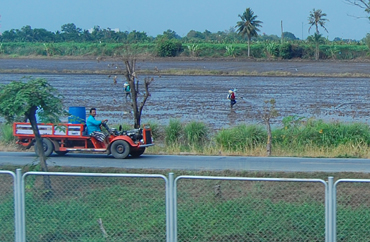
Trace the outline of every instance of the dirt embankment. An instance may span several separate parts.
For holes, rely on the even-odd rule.
[[[309,76],[326,77],[330,76],[337,77],[370,77],[370,60],[362,59],[347,61],[332,60],[318,61],[303,60],[299,59],[293,60],[266,60],[227,58],[185,58],[181,57],[169,58],[150,58],[139,58],[137,61],[137,72],[143,74],[148,74],[157,76],[162,75],[211,75],[216,76],[220,75],[239,76],[289,76],[298,77]],[[29,57],[25,58],[0,59],[0,73],[39,74],[37,73],[52,74],[120,74],[124,70],[122,61],[116,58],[98,58],[94,57],[66,58],[55,57],[51,58],[34,58]]]

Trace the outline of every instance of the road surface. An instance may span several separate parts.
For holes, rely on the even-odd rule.
[[[331,158],[306,158],[284,157],[254,157],[232,156],[193,156],[161,155],[144,155],[138,158],[131,158],[120,160],[104,154],[84,154],[70,153],[65,156],[59,156],[53,155],[47,159],[48,166],[85,167],[109,167],[133,169],[150,169],[173,170],[215,170],[263,171],[298,172],[357,172],[370,173],[370,159],[353,159]],[[33,152],[0,152],[0,165],[10,165],[21,166],[30,164],[34,161],[38,162]]]

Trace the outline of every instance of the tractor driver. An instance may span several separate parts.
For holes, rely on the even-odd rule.
[[[99,121],[95,119],[96,113],[96,108],[91,108],[90,111],[90,115],[88,118],[86,123],[87,127],[87,133],[101,142],[104,142],[106,136],[102,131],[100,127],[101,124],[108,121],[108,119],[107,119],[100,121]]]

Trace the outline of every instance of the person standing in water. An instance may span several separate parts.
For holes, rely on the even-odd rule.
[[[233,108],[233,107],[236,103],[236,101],[235,92],[233,90],[229,90],[228,98],[230,101],[230,107]]]

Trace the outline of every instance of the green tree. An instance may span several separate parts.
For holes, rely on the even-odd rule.
[[[163,36],[165,36],[169,39],[176,39],[180,40],[181,38],[176,32],[169,29],[168,30],[163,32]]]
[[[325,42],[325,38],[320,34],[315,33],[314,35],[308,36],[307,40],[309,41],[307,42],[311,42],[315,44],[315,60],[319,60],[319,48],[320,44],[326,43]]]
[[[250,42],[252,37],[258,37],[259,27],[262,27],[262,22],[258,20],[257,19],[257,15],[254,15],[254,12],[249,8],[247,8],[245,12],[241,15],[238,16],[241,18],[241,21],[238,21],[236,26],[237,30],[237,33],[242,35],[243,37],[247,34],[248,44],[248,58],[250,55]]]
[[[298,40],[298,39],[293,33],[289,32],[283,32],[284,39],[289,40]]]
[[[149,41],[150,39],[145,32],[139,32],[135,30],[134,30],[128,34],[127,39],[128,43],[141,43]]]
[[[314,42],[316,47],[315,54],[315,60],[318,60],[319,58],[319,46],[321,42],[322,44],[322,37],[319,32],[319,26],[321,26],[327,33],[328,31],[325,26],[326,22],[329,21],[329,20],[324,17],[328,16],[319,9],[318,10],[312,9],[314,10],[310,12],[308,20],[310,26],[308,30],[310,32],[311,27],[315,26],[316,30],[316,31],[315,35],[311,37],[311,41],[313,41]]]
[[[62,35],[66,41],[74,41],[78,42],[80,39],[80,34],[82,33],[82,29],[81,28],[77,28],[75,24],[71,23],[67,24],[65,24],[61,26],[61,29]]]
[[[200,40],[204,40],[205,38],[204,34],[199,31],[192,30],[186,35],[186,39],[187,41]]]
[[[36,111],[38,108],[44,111],[39,114],[42,121],[49,121],[55,123],[59,121],[59,115],[66,114],[62,102],[63,96],[59,94],[57,90],[48,83],[45,79],[28,77],[18,81],[14,81],[6,85],[2,85],[0,91],[0,115],[4,116],[7,122],[10,123],[17,120],[26,118],[30,121],[36,141],[36,145],[42,171],[47,171],[46,157],[45,156],[42,141],[36,121]],[[45,188],[51,191],[51,186],[50,181],[44,176]]]

